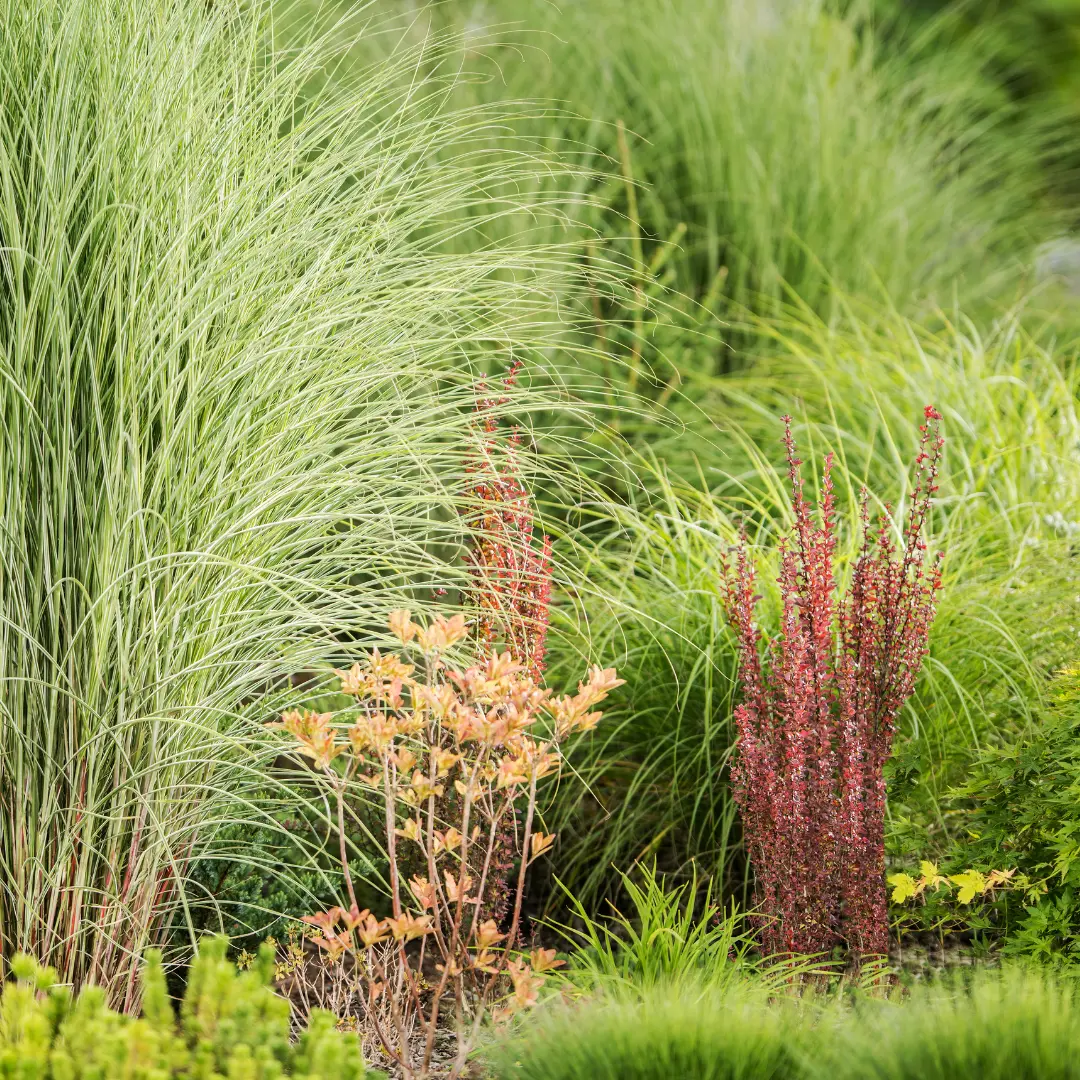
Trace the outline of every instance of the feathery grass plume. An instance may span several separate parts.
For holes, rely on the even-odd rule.
[[[75,985],[94,979],[124,1008],[135,1004],[137,956],[157,936],[170,908],[185,905],[185,868],[220,828],[254,812],[246,793],[264,790],[268,747],[250,739],[255,723],[276,711],[289,678],[333,657],[347,661],[354,639],[375,636],[385,609],[413,588],[467,581],[458,559],[461,523],[457,508],[475,382],[466,361],[526,355],[550,323],[547,296],[565,292],[570,273],[565,251],[491,246],[455,256],[444,243],[464,205],[492,218],[516,208],[533,175],[558,166],[527,153],[486,155],[505,118],[501,108],[450,111],[437,41],[402,50],[389,61],[326,78],[347,46],[318,32],[280,48],[271,4],[180,0],[1,0],[0,5],[0,644],[0,940],[4,957],[26,950]]]

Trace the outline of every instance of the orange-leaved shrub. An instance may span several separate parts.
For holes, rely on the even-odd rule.
[[[437,617],[427,626],[414,622],[406,610],[390,614],[390,627],[407,656],[371,651],[363,661],[339,673],[342,690],[357,701],[351,723],[339,724],[330,713],[288,712],[278,724],[334,791],[343,833],[342,807],[348,787],[358,779],[382,796],[392,915],[383,919],[357,907],[343,835],[340,856],[351,908],[336,907],[304,919],[319,931],[313,939],[331,963],[346,964],[364,1017],[384,1055],[408,1078],[461,1076],[487,1015],[500,1020],[533,1003],[547,971],[558,963],[553,949],[518,949],[527,869],[556,839],[537,828],[538,782],[560,770],[571,737],[594,728],[602,716],[596,707],[620,683],[613,669],[593,667],[574,695],[557,696],[541,686],[507,650],[459,671],[450,665],[446,654],[468,636],[464,616]],[[517,872],[507,928],[484,915],[481,903],[503,821],[520,810]],[[436,1038],[449,1027],[455,1033],[456,1047],[451,1060],[435,1060]],[[403,881],[402,865],[418,856],[426,871]],[[442,798],[450,788],[459,796],[453,802]]]

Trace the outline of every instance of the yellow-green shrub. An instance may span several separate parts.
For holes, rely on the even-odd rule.
[[[191,966],[184,999],[178,1017],[168,997],[160,953],[148,951],[143,976],[143,1013],[139,1019],[109,1010],[103,989],[89,986],[74,998],[66,987],[56,985],[55,972],[22,955],[11,964],[15,978],[5,985],[0,1001],[0,1077],[22,1080],[168,1080],[181,1077],[202,1080],[274,1080],[284,1077],[307,1080],[358,1080],[375,1075],[366,1070],[356,1036],[336,1031],[333,1014],[316,1009],[308,1027],[294,1043],[290,1039],[290,1005],[270,988],[274,960],[272,950],[265,946],[254,969],[240,974],[226,958],[227,938],[207,938]]]

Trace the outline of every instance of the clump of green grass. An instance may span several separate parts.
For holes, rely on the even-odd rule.
[[[641,1001],[631,1002],[600,998],[582,1007],[556,1009],[524,1026],[519,1037],[496,1046],[486,1057],[495,1077],[540,1080],[666,1080],[675,1076],[702,1080],[788,1080],[805,1075],[799,1065],[798,1048],[801,1034],[784,1011],[765,1007],[763,997],[742,993],[721,994],[667,989],[647,993]]]
[[[599,993],[632,998],[660,987],[708,987],[711,992],[734,992],[751,980],[759,989],[777,991],[810,973],[822,975],[830,970],[827,958],[784,958],[777,962],[763,962],[757,954],[755,936],[747,913],[734,905],[727,909],[717,904],[712,883],[700,881],[695,872],[682,884],[671,882],[658,873],[655,864],[642,863],[632,874],[621,874],[623,899],[619,907],[612,904],[606,914],[594,915],[576,898],[567,892],[569,922],[552,926],[563,935],[569,946],[567,966],[559,975],[575,993]]]
[[[966,982],[952,980],[914,987],[909,994],[854,993],[846,998],[808,994],[800,1001],[770,999],[749,982],[720,995],[699,989],[657,987],[636,1000],[602,997],[583,1005],[553,1006],[526,1020],[515,1034],[492,1047],[487,1055],[495,1076],[556,1080],[591,1077],[642,1080],[674,1076],[701,1078],[773,1078],[777,1080],[871,1078],[875,1080],[1040,1077],[1063,1080],[1077,1076],[1080,1029],[1074,984],[1017,969],[1004,972],[979,972]]]
[[[504,115],[499,108],[448,109],[445,79],[413,77],[433,46],[424,41],[389,60],[327,77],[346,46],[319,33],[281,45],[269,4],[117,0],[5,0],[0,5],[0,672],[0,939],[5,959],[20,949],[55,967],[66,982],[98,981],[121,1006],[134,1002],[137,958],[176,909],[190,928],[184,876],[218,831],[258,815],[254,793],[266,791],[269,754],[256,735],[294,679],[377,638],[387,609],[454,583],[461,526],[457,511],[475,394],[469,361],[496,365],[543,343],[548,295],[565,293],[568,270],[564,252],[492,245],[453,255],[443,241],[466,205],[492,220],[518,206],[516,192],[552,163],[526,154],[486,156]]]
[[[1006,283],[1058,220],[1045,199],[1042,168],[1064,137],[1051,116],[1024,115],[984,69],[985,56],[955,41],[928,42],[892,35],[886,49],[876,38],[874,17],[865,4],[843,5],[821,0],[666,0],[641,6],[598,0],[568,6],[490,0],[482,6],[454,2],[434,7],[426,17],[461,32],[468,65],[493,74],[467,88],[484,100],[542,96],[565,106],[564,114],[542,121],[537,131],[562,144],[597,148],[610,164],[610,179],[601,186],[601,230],[618,244],[632,276],[642,276],[658,246],[673,242],[678,250],[665,264],[665,281],[699,301],[732,301],[771,310],[790,292],[821,312],[831,310],[833,288],[885,297],[906,308],[929,297],[948,302],[958,288],[968,300],[993,293]],[[482,63],[476,32],[480,23],[511,26],[520,35]]]
[[[607,536],[580,554],[580,614],[558,622],[551,662],[560,668],[587,653],[615,657],[632,676],[614,695],[606,727],[596,731],[577,775],[563,778],[550,813],[561,838],[557,874],[591,911],[600,910],[604,898],[614,900],[625,890],[621,870],[655,859],[670,873],[692,875],[695,863],[706,877],[721,872],[723,890],[742,894],[742,869],[734,859],[741,843],[738,823],[725,778],[733,737],[732,720],[737,656],[726,630],[720,603],[718,552],[735,540],[736,528],[712,502],[703,502],[695,515],[684,495],[659,481],[664,497],[643,508],[608,507],[611,528]]]
[[[1080,1075],[1080,1039],[1075,984],[1018,968],[1004,973],[980,972],[968,986],[954,980],[916,989],[909,1000],[866,1004],[843,1027],[839,1038],[823,1043],[813,1076],[847,1078],[946,1080],[970,1077],[1004,1080],[1022,1076],[1062,1080]]]

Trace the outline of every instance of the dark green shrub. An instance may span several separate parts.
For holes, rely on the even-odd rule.
[[[190,939],[189,919],[196,934],[226,933],[235,949],[252,949],[266,937],[284,937],[290,924],[311,912],[328,908],[336,902],[343,887],[335,850],[336,844],[322,810],[300,800],[285,808],[266,798],[265,825],[240,822],[223,827],[214,837],[213,854],[193,862],[188,879],[188,911],[176,913],[172,929],[173,939],[185,945]],[[360,826],[355,825],[347,832],[356,868],[354,885],[361,905],[380,912],[389,903],[375,883],[385,874],[386,860]],[[366,807],[358,801],[351,809],[357,820],[366,813]]]
[[[178,1077],[206,1080],[276,1080],[282,1076],[314,1080],[360,1080],[367,1075],[357,1037],[336,1031],[332,1013],[314,1010],[308,1027],[294,1044],[290,1039],[290,1005],[269,987],[274,961],[272,950],[264,949],[254,970],[240,974],[226,959],[227,938],[206,938],[191,967],[185,996],[178,1019],[168,998],[160,953],[148,951],[143,978],[143,1016],[137,1019],[108,1009],[103,989],[90,986],[73,999],[67,988],[55,986],[56,973],[21,955],[12,964],[15,980],[7,983],[0,998],[0,1077],[22,1080],[104,1080],[118,1076],[131,1080],[167,1080]]]

